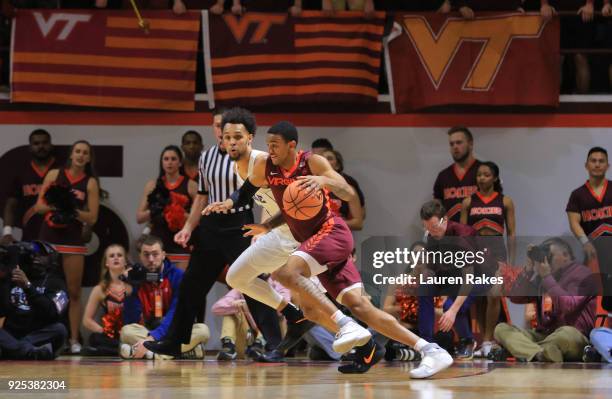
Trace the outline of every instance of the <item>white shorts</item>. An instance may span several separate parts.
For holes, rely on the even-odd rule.
[[[289,257],[300,245],[292,236],[284,234],[278,229],[274,229],[260,237],[250,246],[235,260],[234,264],[240,264],[247,263],[261,273],[272,273],[285,265]]]
[[[290,231],[277,228],[260,237],[239,256],[234,262],[231,267],[240,267],[239,265],[247,264],[256,270],[259,274],[264,273],[272,273],[286,264],[289,256],[295,253],[300,244],[292,237]],[[309,279],[318,287],[321,292],[327,292],[321,284],[319,280],[314,272]]]

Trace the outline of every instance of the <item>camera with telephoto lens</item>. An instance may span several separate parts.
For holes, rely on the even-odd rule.
[[[18,266],[31,280],[46,275],[52,268],[56,268],[60,265],[61,258],[55,249],[48,243],[41,241],[25,241],[21,242],[17,242],[6,245],[0,245],[0,280],[6,277],[10,277],[14,269]]]
[[[144,283],[152,283],[161,281],[161,274],[158,272],[152,272],[139,263],[135,263],[132,267],[127,273],[127,275],[122,275],[118,278],[123,281],[129,284],[134,286],[138,286]]]
[[[527,254],[528,258],[535,262],[543,263],[546,258],[550,264],[550,251],[548,245],[537,245],[539,246],[534,246],[528,249]]]

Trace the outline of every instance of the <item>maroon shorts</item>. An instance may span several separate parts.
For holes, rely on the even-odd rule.
[[[351,258],[354,242],[350,230],[342,218],[336,216],[327,220],[317,233],[304,242],[300,246],[292,255],[298,256],[305,260],[309,266],[312,274],[317,276],[323,286],[334,298],[339,299],[347,289],[363,286],[360,274]]]

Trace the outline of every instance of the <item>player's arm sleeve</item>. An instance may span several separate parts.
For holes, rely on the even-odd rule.
[[[258,190],[259,188],[253,185],[248,178],[247,178],[239,189],[234,191],[230,196],[233,202],[233,208],[239,208],[248,204],[251,200],[253,196]]]

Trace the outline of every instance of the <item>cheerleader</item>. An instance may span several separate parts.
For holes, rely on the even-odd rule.
[[[118,356],[118,349],[120,344],[119,337],[120,331],[123,325],[123,302],[131,287],[119,278],[126,271],[127,263],[126,251],[121,245],[111,244],[105,251],[102,259],[101,276],[99,284],[94,287],[89,297],[83,318],[83,326],[91,332],[89,339],[90,348],[86,348],[92,354],[111,356]],[[94,318],[100,306],[104,313],[99,324]]]
[[[44,220],[40,233],[40,239],[49,242],[62,256],[62,261],[69,297],[70,348],[72,353],[80,353],[81,347],[79,340],[79,329],[81,322],[81,287],[86,249],[83,235],[84,227],[93,225],[97,222],[99,207],[99,184],[94,165],[94,156],[91,145],[87,141],[79,140],[72,145],[69,153],[69,157],[64,168],[50,170],[44,179],[43,184],[35,209],[37,213],[44,215]]]
[[[151,223],[151,234],[162,239],[168,259],[178,267],[184,270],[189,262],[189,251],[174,242],[174,235],[181,230],[186,220],[197,191],[197,184],[184,175],[183,168],[183,156],[181,151],[177,146],[169,145],[161,153],[159,165],[159,175],[157,179],[148,181],[145,186],[143,194],[137,213],[137,220],[138,224]]]

